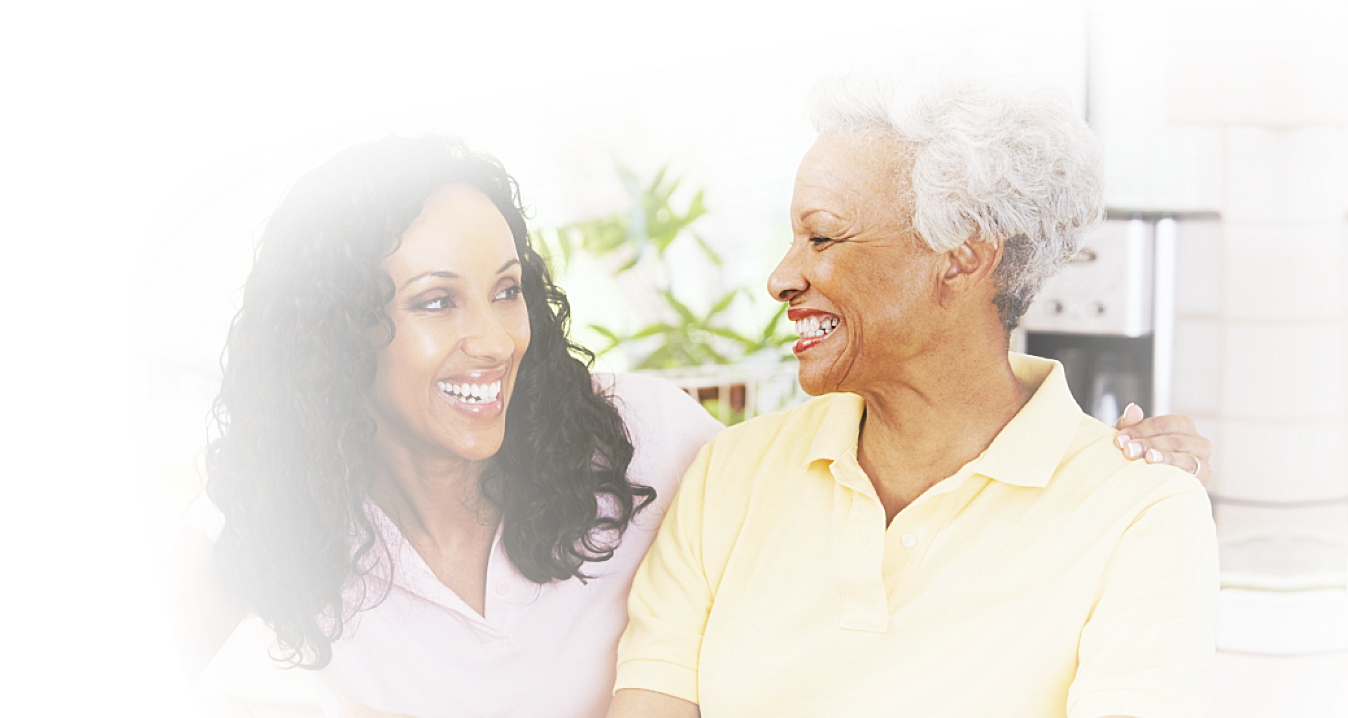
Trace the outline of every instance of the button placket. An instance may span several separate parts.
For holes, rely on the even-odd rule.
[[[835,514],[835,522],[841,520],[842,525],[835,525],[839,539],[837,547],[836,570],[842,608],[840,627],[845,629],[878,632],[886,631],[889,614],[882,577],[883,543],[876,540],[873,533],[883,530],[883,508],[873,498],[849,488],[841,483],[835,485],[835,505],[847,505],[846,509]]]
[[[499,528],[488,562],[486,592],[486,612],[482,622],[493,630],[500,641],[508,642],[513,627],[520,611],[537,599],[540,591],[538,585],[530,582],[518,573],[510,563],[501,543],[501,532]]]
[[[971,473],[956,478],[960,483],[952,489],[911,505],[898,515],[890,528],[885,559],[886,581],[890,610],[896,610],[901,600],[934,543],[936,538],[991,480]]]
[[[887,529],[883,562],[887,601],[891,608],[906,589],[919,566],[924,548],[921,538],[925,532],[918,527],[926,526],[931,517],[927,506],[911,505],[898,515]]]

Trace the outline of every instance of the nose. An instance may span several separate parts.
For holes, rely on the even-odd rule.
[[[515,344],[510,331],[495,312],[489,311],[475,312],[462,340],[462,347],[465,354],[488,363],[502,363],[509,360],[513,353]]]
[[[798,241],[793,243],[777,266],[769,276],[767,283],[767,289],[770,295],[776,300],[786,302],[807,289],[809,285],[803,274],[800,258],[800,248],[803,243]]]

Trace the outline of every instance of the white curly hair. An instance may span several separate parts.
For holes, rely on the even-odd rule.
[[[819,134],[857,134],[899,143],[906,161],[893,198],[918,236],[934,251],[949,251],[970,240],[1000,239],[1006,244],[997,273],[999,317],[1008,332],[1016,326],[1039,289],[1079,248],[1082,236],[1103,220],[1102,152],[1099,140],[1074,110],[1065,91],[1045,89],[1021,90],[971,77],[936,76],[923,82],[892,72],[867,68],[828,78],[815,85],[809,97],[809,117]]]

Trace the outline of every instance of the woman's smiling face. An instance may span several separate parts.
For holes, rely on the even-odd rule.
[[[530,326],[522,289],[521,267],[509,225],[490,199],[469,185],[456,184],[440,189],[427,200],[420,215],[403,234],[398,249],[382,263],[394,282],[395,294],[387,309],[396,331],[391,342],[379,351],[377,376],[367,395],[382,443],[390,443],[426,459],[458,457],[470,461],[486,460],[498,451],[504,438],[505,417],[518,369],[530,342]]]
[[[792,246],[768,280],[768,289],[773,298],[789,303],[788,317],[795,322],[802,338],[795,345],[801,386],[811,396],[835,391],[868,392],[893,377],[899,363],[922,351],[932,320],[933,297],[944,255],[930,249],[912,232],[900,202],[902,181],[896,174],[905,165],[902,148],[891,142],[855,136],[825,135],[819,138],[799,165],[790,212],[793,236]]]

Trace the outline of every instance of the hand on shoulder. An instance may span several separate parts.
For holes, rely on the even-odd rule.
[[[1168,415],[1146,418],[1141,409],[1130,403],[1114,426],[1119,432],[1114,441],[1129,460],[1143,459],[1150,464],[1169,464],[1197,476],[1200,482],[1206,487],[1212,476],[1211,462],[1212,442],[1197,432],[1193,419],[1184,415]]]

